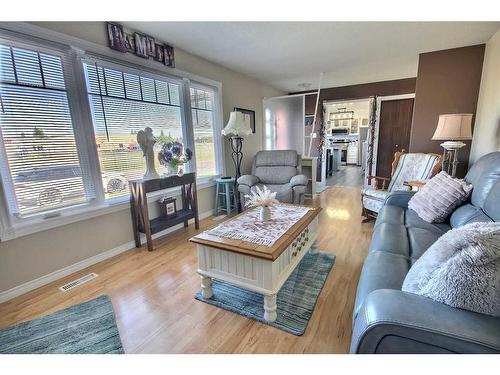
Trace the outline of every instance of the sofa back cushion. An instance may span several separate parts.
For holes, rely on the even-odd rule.
[[[466,203],[455,210],[450,217],[450,223],[451,227],[456,228],[470,223],[477,222],[491,222],[493,221],[489,216],[485,214],[481,208],[474,206],[469,203]]]
[[[500,223],[492,222],[490,223],[473,223],[449,231],[439,238],[413,265],[406,276],[402,287],[403,291],[422,295],[453,307],[464,309],[500,317]]]
[[[271,151],[259,151],[255,156],[253,169],[253,175],[257,176],[263,184],[284,184],[289,183],[292,177],[298,174],[298,153],[294,150],[273,150]]]
[[[489,197],[490,193],[496,194],[496,197],[500,196],[500,185],[497,184],[500,180],[500,152],[494,152],[483,156],[474,163],[464,178],[466,182],[472,184],[474,188],[471,197],[471,204],[478,207],[482,208],[488,216],[492,217],[494,220],[498,220],[500,216],[499,209],[494,210],[491,205],[492,201],[489,200],[488,211],[485,210],[485,204]]]
[[[413,210],[424,220],[430,223],[437,223],[444,222],[456,207],[466,201],[472,189],[472,185],[470,185],[461,180],[449,176],[446,172],[442,171],[426,183],[409,201],[408,207]]]

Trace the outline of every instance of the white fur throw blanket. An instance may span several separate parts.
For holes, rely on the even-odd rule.
[[[418,259],[407,274],[402,287],[403,291],[422,295],[451,306],[472,311],[500,317],[500,223],[472,223],[449,231],[442,236]]]

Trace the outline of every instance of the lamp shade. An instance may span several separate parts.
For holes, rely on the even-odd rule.
[[[472,124],[472,114],[444,114],[439,116],[438,124],[434,134],[431,140],[468,140],[472,139],[471,122]]]
[[[222,134],[227,136],[231,135],[242,136],[251,134],[252,130],[250,126],[250,121],[246,121],[243,113],[235,111],[230,112],[230,117],[225,127],[222,131]]]

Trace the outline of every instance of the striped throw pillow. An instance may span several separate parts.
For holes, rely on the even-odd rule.
[[[416,212],[420,218],[430,223],[437,223],[444,222],[454,209],[467,200],[472,190],[472,185],[468,184],[463,180],[452,177],[443,171],[432,178],[410,199],[408,207]]]

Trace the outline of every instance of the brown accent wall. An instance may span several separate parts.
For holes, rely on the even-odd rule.
[[[431,141],[432,137],[437,125],[439,115],[450,113],[471,113],[475,114],[477,106],[485,47],[485,44],[419,54],[418,72],[416,82],[416,95],[412,129],[410,139],[410,152],[435,152],[439,153],[443,151],[439,144],[443,141]],[[457,175],[463,177],[468,165],[471,141],[464,141],[468,145],[460,150],[459,157],[460,162]]]

